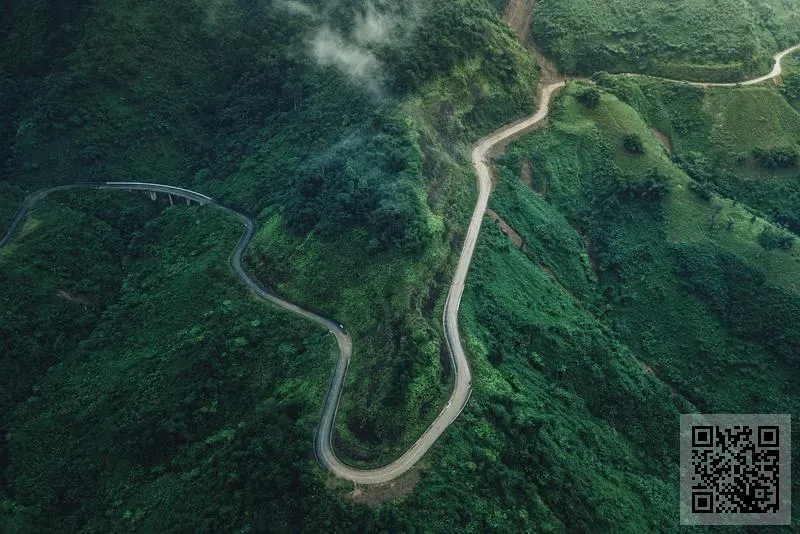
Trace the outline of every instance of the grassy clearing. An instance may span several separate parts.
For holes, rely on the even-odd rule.
[[[772,222],[754,214],[747,207],[717,196],[704,200],[691,191],[692,179],[675,166],[666,151],[634,109],[610,95],[605,95],[600,106],[594,110],[589,110],[567,97],[561,119],[572,124],[576,115],[591,119],[592,127],[600,129],[604,138],[614,148],[613,161],[622,172],[638,176],[657,168],[670,183],[672,192],[666,203],[670,232],[669,239],[675,243],[709,241],[738,255],[743,261],[768,273],[776,284],[789,288],[796,288],[800,273],[800,251],[764,251],[757,241],[758,235],[766,228],[780,231]],[[732,141],[731,151],[735,154],[748,153],[757,146],[778,146],[793,139],[795,129],[800,128],[800,116],[788,107],[775,90],[742,90],[738,97],[731,96],[734,91],[713,92],[708,98],[709,111],[721,119],[712,134],[712,142],[717,148],[722,145],[721,139],[727,137],[725,132],[738,132]],[[749,122],[737,104],[759,102],[765,94],[773,97],[764,99],[769,104],[783,103],[773,118],[785,117],[788,108],[790,116],[775,123],[758,120],[758,124],[766,125],[754,135],[741,133]],[[628,154],[623,146],[623,137],[630,134],[638,135],[643,139],[644,155]],[[759,104],[746,108],[757,118],[760,111],[765,113],[773,108]],[[721,150],[716,157],[730,161],[730,152],[725,156]],[[587,132],[589,123],[578,121]]]
[[[601,76],[601,85],[638,110],[647,123],[667,135],[673,146],[672,159],[701,186],[695,203],[702,200],[717,213],[706,214],[708,231],[721,239],[744,233],[760,233],[765,227],[764,221],[786,228],[780,233],[800,234],[800,168],[795,164],[774,168],[766,165],[759,157],[760,152],[795,152],[799,150],[800,114],[790,106],[792,93],[783,86],[776,88],[770,84],[736,89],[714,88],[707,91],[652,79],[635,79],[613,76]],[[751,256],[762,256],[772,272],[782,271],[783,267],[770,260],[776,253],[739,246],[739,252]],[[720,226],[727,227],[728,216],[740,230],[736,233],[718,232]],[[793,287],[792,274],[788,273],[782,277],[784,285]],[[697,211],[689,204],[687,213],[690,218]],[[792,61],[788,60],[787,77],[792,74]],[[695,226],[701,224],[699,217],[694,217]],[[713,195],[724,198],[711,201]]]
[[[609,76],[601,76],[600,84],[640,112],[648,124],[662,132],[668,137],[679,155],[686,156],[690,152],[702,153],[717,165],[751,178],[791,175],[792,169],[771,173],[755,164],[752,155],[755,148],[773,148],[797,145],[797,139],[800,134],[800,114],[790,107],[777,89],[769,84],[754,87],[701,89],[652,79]]]
[[[576,277],[577,265],[553,263],[534,253],[527,258],[534,266],[543,264],[576,298],[578,309],[588,310],[609,336],[642,365],[649,366],[661,382],[644,386],[645,392],[666,385],[695,411],[737,413],[742,410],[795,413],[800,403],[791,386],[798,374],[796,357],[800,336],[793,319],[800,310],[800,289],[797,284],[800,262],[796,251],[766,250],[758,242],[762,229],[777,227],[747,207],[712,192],[706,199],[689,186],[694,182],[673,162],[641,116],[613,95],[605,94],[595,109],[586,108],[575,97],[584,89],[573,83],[554,105],[550,127],[513,143],[499,162],[502,181],[499,198],[515,198],[515,203],[497,202],[492,207],[532,243],[549,240],[548,224],[538,223],[546,211],[527,208],[521,217],[519,207],[547,201],[550,211],[564,217],[579,232],[598,282],[595,289],[581,298],[582,284],[565,282]],[[664,128],[679,125],[688,113],[666,113],[658,107],[665,101],[692,100],[695,91],[648,85],[634,90],[628,87],[615,92],[637,102]],[[550,288],[540,287],[536,297],[544,300],[531,307],[558,320],[576,315],[576,308],[559,305]],[[534,369],[545,374],[547,360],[567,347],[580,353],[580,346],[572,342],[537,350],[530,362]],[[516,179],[525,160],[532,162],[535,189],[545,193],[523,203],[519,200],[532,193]],[[645,154],[633,154],[621,148],[626,135],[639,135]],[[602,399],[602,393],[590,388],[600,381],[574,385],[583,399]],[[597,365],[584,361],[577,371],[566,355],[559,357],[569,371],[580,373]],[[515,287],[502,290],[506,298],[518,298],[520,278],[506,274]],[[646,177],[657,176],[668,188],[654,190]],[[535,346],[546,333],[533,336],[522,346]],[[663,409],[663,395],[659,401],[647,401],[653,409]],[[664,451],[663,461],[675,461],[674,452]],[[480,324],[491,324],[491,313],[485,314]],[[635,451],[644,446],[630,436]],[[499,369],[511,358],[506,354]],[[621,423],[609,417],[616,429]],[[496,250],[490,256],[503,256]]]
[[[720,153],[718,157],[727,159],[730,163],[738,159],[750,157],[755,148],[770,148],[797,145],[800,134],[800,113],[791,108],[773,86],[745,88],[733,90],[716,88],[709,92],[706,101],[706,109],[708,114],[715,119],[711,142]]]

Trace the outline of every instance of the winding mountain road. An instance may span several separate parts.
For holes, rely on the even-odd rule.
[[[755,85],[778,78],[782,73],[782,61],[784,57],[800,50],[800,44],[799,44],[780,52],[774,56],[774,66],[770,73],[763,76],[741,82],[727,83],[699,82],[694,82],[678,80],[668,78],[654,77],[660,79],[680,83],[696,87],[708,88],[709,87],[734,87]],[[633,77],[653,77],[653,76],[629,73],[623,75]]]
[[[393,480],[407,471],[422,457],[463,410],[470,396],[472,383],[471,372],[461,340],[458,325],[458,314],[467,276],[487,206],[492,185],[489,157],[499,146],[543,121],[548,115],[550,101],[555,91],[566,86],[564,81],[544,87],[541,94],[539,110],[531,117],[511,124],[479,140],[472,151],[472,162],[477,175],[479,194],[443,312],[443,324],[445,336],[451,355],[455,377],[454,388],[449,400],[437,417],[423,434],[400,458],[381,468],[365,470],[350,467],[337,458],[332,447],[333,427],[352,352],[352,339],[342,324],[304,309],[269,292],[244,268],[243,257],[255,231],[255,226],[251,218],[226,206],[207,196],[187,189],[161,184],[138,182],[112,182],[80,183],[56,187],[36,192],[27,197],[5,235],[0,242],[0,248],[9,242],[30,210],[37,202],[53,192],[79,188],[110,190],[145,191],[172,195],[220,210],[237,218],[244,224],[245,230],[232,254],[230,263],[238,278],[258,297],[294,314],[317,324],[333,333],[338,345],[339,353],[314,439],[315,454],[321,465],[337,476],[361,484],[378,484]],[[783,57],[800,49],[798,45],[775,55],[776,64],[771,74],[737,84],[717,84],[692,82],[692,85],[734,87],[740,85],[752,85],[776,78],[782,73],[781,62]]]

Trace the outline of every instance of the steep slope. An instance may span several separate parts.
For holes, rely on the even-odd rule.
[[[637,109],[648,123],[667,137],[674,148],[672,159],[696,181],[707,194],[717,192],[730,199],[746,204],[760,215],[788,228],[796,234],[800,231],[800,178],[797,165],[792,163],[792,154],[800,153],[800,115],[789,105],[792,101],[785,83],[777,89],[770,84],[738,89],[715,88],[705,91],[651,79],[601,76],[600,84]],[[791,83],[795,61],[791,57],[784,60],[785,77]],[[788,158],[780,161],[776,157],[784,154]]]
[[[795,5],[779,0],[760,1],[742,0],[652,2],[644,0],[615,0],[599,3],[582,0],[542,0],[537,3],[534,15],[533,36],[544,52],[567,71],[588,74],[598,71],[641,72],[682,80],[715,81],[737,81],[767,71],[772,53],[799,42],[800,14]]]
[[[513,144],[500,160],[492,208],[524,241],[521,250],[486,219],[465,293],[461,319],[475,377],[473,396],[460,421],[444,435],[406,485],[418,484],[411,494],[373,508],[352,503],[349,488],[330,480],[315,462],[310,445],[334,359],[332,338],[252,300],[234,281],[225,263],[237,230],[228,222],[187,207],[127,196],[57,197],[34,213],[18,242],[0,253],[5,312],[0,338],[14,380],[4,373],[0,440],[0,527],[4,532],[453,531],[636,532],[677,531],[677,414],[692,411],[797,411],[797,252],[780,248],[785,234],[767,214],[712,190],[682,160],[671,160],[649,129],[658,122],[688,162],[693,142],[704,155],[756,177],[787,178],[791,170],[765,171],[736,155],[754,148],[738,106],[776,114],[758,128],[779,146],[793,135],[793,115],[772,89],[709,92],[660,84],[636,101],[600,78],[618,97],[603,93],[594,109],[580,103],[587,88],[572,83],[554,106],[549,126]],[[2,107],[2,132],[12,158],[4,159],[0,209],[9,215],[26,189],[47,183],[158,173],[166,180],[191,185],[256,214],[260,228],[248,261],[264,281],[292,300],[343,319],[358,346],[345,390],[336,445],[354,465],[371,466],[395,457],[426,427],[450,388],[446,354],[439,327],[444,295],[475,197],[467,149],[481,135],[532,110],[536,71],[487,3],[476,0],[395,7],[379,2],[354,7],[348,2],[228,2],[129,3],[107,0],[90,11],[37,19],[38,9],[25,11],[43,34],[62,27],[57,43],[26,55],[25,64],[4,63],[3,86],[16,104]],[[25,42],[17,15],[3,20],[3,44]],[[628,137],[638,141],[638,154],[625,149]]]
[[[526,319],[511,318],[498,304],[520,289],[503,289],[500,281],[510,276],[487,276],[474,306],[482,311],[475,322],[489,330],[482,343],[504,372],[526,363],[534,369],[561,370],[561,376],[588,405],[594,417],[605,420],[630,440],[651,470],[661,461],[677,470],[677,447],[674,420],[664,402],[677,402],[680,410],[705,413],[797,413],[800,400],[793,385],[797,381],[800,334],[794,319],[800,311],[798,250],[766,247],[761,235],[784,231],[748,207],[701,189],[673,162],[639,115],[612,95],[603,95],[597,108],[586,107],[577,99],[587,89],[574,83],[552,111],[552,128],[514,143],[500,162],[502,181],[492,208],[524,237],[529,253],[518,255],[571,304],[569,308],[535,300],[533,294],[508,310],[528,310]],[[629,384],[638,371],[672,392],[659,394],[655,385],[642,389],[656,398],[631,404],[624,401],[628,384],[604,395],[601,384],[610,384],[606,368],[621,359],[628,361]],[[623,348],[612,356],[583,348],[585,327],[564,331],[549,324],[578,316],[576,308],[604,326],[606,334]],[[505,324],[524,324],[533,331],[528,338],[510,339]],[[535,194],[517,179],[524,162],[531,162]],[[630,135],[637,135],[643,142],[643,154],[625,151],[623,140]],[[556,255],[540,244],[570,243],[571,254]],[[564,217],[575,230],[570,236],[556,223]],[[590,266],[596,285],[581,274]],[[574,353],[585,354],[581,363],[573,363]],[[652,410],[648,416],[633,414],[639,409]],[[580,381],[590,371],[598,378]],[[547,356],[564,352],[565,356],[551,359]],[[498,295],[486,302],[486,292]]]
[[[55,64],[41,64],[50,52],[27,54],[30,60],[4,63],[3,82],[16,105],[3,107],[2,130],[12,155],[3,161],[2,212],[5,221],[28,189],[80,180],[120,180],[156,177],[166,183],[188,185],[257,214],[261,228],[249,261],[264,281],[292,299],[357,326],[352,332],[357,349],[339,416],[338,445],[353,463],[382,463],[408,446],[439,410],[450,387],[448,361],[442,345],[440,321],[445,289],[473,201],[468,149],[474,137],[534,108],[536,71],[492,9],[478,0],[401,8],[277,2],[268,6],[235,2],[129,3],[106,1],[60,18],[18,2],[2,27],[5,44],[28,45],[18,24],[36,23],[47,29],[75,26],[81,31],[60,34]],[[4,400],[2,417],[3,507],[10,528],[47,530],[64,522],[69,530],[107,530],[110,524],[170,524],[161,505],[143,505],[148,488],[166,493],[199,473],[208,481],[196,504],[211,509],[211,496],[233,481],[206,467],[213,458],[236,458],[231,472],[250,471],[240,456],[251,441],[240,422],[259,435],[285,434],[288,441],[271,443],[260,459],[269,466],[282,448],[286,454],[279,460],[298,469],[274,474],[284,482],[303,475],[307,483],[288,489],[263,472],[240,477],[241,485],[270,484],[289,492],[269,507],[270,491],[248,501],[235,492],[223,523],[196,517],[198,529],[225,530],[237,520],[257,523],[253,509],[289,526],[298,503],[317,491],[324,474],[316,465],[309,444],[332,362],[324,337],[287,336],[270,319],[241,312],[254,306],[231,282],[220,256],[231,246],[216,224],[163,199],[152,205],[131,196],[57,197],[34,212],[18,243],[2,253],[9,317],[1,328],[7,362],[26,362],[3,376],[26,375]],[[87,240],[102,248],[97,232],[112,221],[122,235],[103,258],[91,259],[94,271],[52,268]],[[76,308],[57,322],[47,320],[62,289]],[[75,211],[95,233],[71,233],[77,225],[57,226],[64,211]],[[74,301],[94,301],[93,285],[106,297],[88,318]],[[269,398],[286,407],[287,417],[258,407]],[[30,359],[29,330],[38,323],[37,358]],[[92,383],[105,360],[111,363],[103,388]],[[256,388],[254,396],[230,397],[236,388]],[[43,284],[33,299],[21,281]],[[54,244],[49,259],[39,256],[45,241]],[[343,60],[364,58],[366,71]],[[265,378],[261,373],[272,366],[283,370]],[[83,408],[71,424],[76,401]],[[154,386],[182,383],[187,389]],[[334,502],[323,497],[320,511]],[[150,242],[140,243],[146,226]],[[297,365],[313,366],[305,375]]]

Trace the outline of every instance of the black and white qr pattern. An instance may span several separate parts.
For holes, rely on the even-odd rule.
[[[791,414],[683,414],[680,421],[680,521],[684,525],[791,525]]]
[[[691,475],[692,513],[777,513],[780,509],[781,459],[779,426],[759,426],[737,425],[732,428],[712,426],[692,426]]]

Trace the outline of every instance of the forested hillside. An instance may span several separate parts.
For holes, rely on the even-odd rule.
[[[386,424],[379,437],[398,440],[407,417],[391,425],[397,407],[409,404],[405,394],[414,367],[439,367],[436,331],[420,316],[414,337],[402,332],[403,317],[419,316],[423,301],[437,301],[428,288],[450,260],[448,243],[470,203],[461,150],[476,133],[530,110],[536,80],[533,68],[491,9],[478,2],[398,9],[354,8],[334,3],[174,3],[165,11],[158,4],[103,2],[83,11],[51,11],[38,4],[16,4],[6,27],[6,46],[16,53],[4,55],[7,87],[18,103],[3,116],[12,157],[4,160],[4,213],[7,220],[26,189],[85,180],[142,180],[193,187],[278,224],[279,239],[291,241],[296,236],[306,243],[305,254],[273,247],[252,260],[266,282],[278,286],[289,279],[286,294],[355,326],[361,358],[355,363],[384,369],[393,380],[372,390],[378,401],[359,405],[362,416],[349,415],[346,400],[342,419],[355,428]],[[345,264],[361,265],[360,275],[383,287],[391,258],[407,263],[408,281],[402,276],[392,284],[401,300],[385,294],[369,294],[375,313],[363,308],[361,296],[346,293],[362,285]],[[46,51],[28,28],[32,24],[56,40]],[[399,350],[427,354],[430,362],[391,357]],[[352,373],[364,390],[374,386],[365,370]],[[438,389],[439,378],[431,372],[421,387]],[[450,189],[457,189],[464,204],[443,200]],[[307,263],[292,274],[292,259]],[[391,417],[376,415],[391,403]],[[302,280],[325,272],[324,281]],[[420,295],[406,300],[409,287]],[[428,183],[441,192],[429,196]],[[332,264],[346,262],[337,272]]]
[[[249,261],[262,281],[297,302],[335,317],[349,326],[357,347],[339,414],[339,447],[351,462],[381,462],[413,441],[438,411],[449,385],[448,360],[440,360],[440,314],[448,272],[471,205],[473,180],[466,151],[477,135],[534,109],[536,69],[490,5],[474,0],[407,5],[279,2],[88,2],[65,8],[34,1],[11,3],[3,17],[2,219],[9,221],[26,191],[75,181],[142,180],[191,187],[258,216],[261,228]],[[148,484],[164,484],[212,459],[209,451],[197,451],[187,465],[174,472],[176,458],[202,442],[228,444],[234,428],[251,414],[274,393],[252,402],[226,393],[220,373],[247,380],[264,391],[258,373],[247,372],[230,357],[255,365],[287,368],[294,388],[276,374],[269,381],[294,400],[287,421],[267,409],[261,435],[274,434],[268,424],[299,425],[287,449],[304,450],[304,466],[283,482],[307,471],[309,489],[324,475],[314,463],[310,437],[328,381],[333,346],[310,350],[301,333],[294,342],[266,319],[235,312],[251,300],[226,271],[224,257],[237,235],[212,229],[231,224],[196,207],[165,208],[165,198],[153,204],[141,197],[91,193],[58,195],[35,210],[13,245],[2,250],[3,314],[2,490],[12,527],[50,529],[68,517],[70,528],[106,529],[105,512],[113,522],[140,518],[124,504]],[[109,363],[104,390],[88,384],[87,359]],[[80,428],[50,422],[71,413],[69,398],[86,409]],[[298,353],[320,375],[291,374]],[[144,228],[161,229],[162,244],[142,242]],[[248,504],[231,494],[244,522]],[[58,444],[59,453],[32,445],[39,442]],[[86,486],[73,480],[94,471]],[[186,383],[186,395],[167,385]],[[184,225],[167,222],[190,214]],[[266,466],[275,454],[263,451]]]
[[[206,207],[124,191],[71,190],[39,203],[9,245],[0,249],[0,531],[14,533],[81,532],[678,532],[678,415],[691,412],[798,413],[800,230],[800,62],[795,54],[779,84],[711,90],[599,72],[596,84],[571,82],[555,101],[547,125],[513,142],[495,160],[495,187],[467,281],[459,323],[473,374],[473,393],[464,412],[411,472],[383,487],[355,487],[321,470],[311,446],[338,351],[329,333],[252,297],[227,264],[242,229],[237,220]],[[535,110],[540,69],[502,18],[502,0],[174,0],[83,0],[66,6],[40,0],[14,0],[5,3],[0,30],[0,237],[27,193],[49,186],[88,181],[145,181],[189,187],[253,216],[257,229],[245,263],[263,284],[293,302],[336,319],[352,334],[354,350],[336,421],[334,448],[343,461],[358,467],[381,466],[407,450],[446,404],[454,379],[441,325],[444,301],[477,194],[469,150],[478,138]],[[737,79],[766,71],[776,50],[800,41],[800,8],[784,1],[684,0],[671,2],[540,0],[533,15],[533,42],[567,72],[627,71],[690,79]]]

